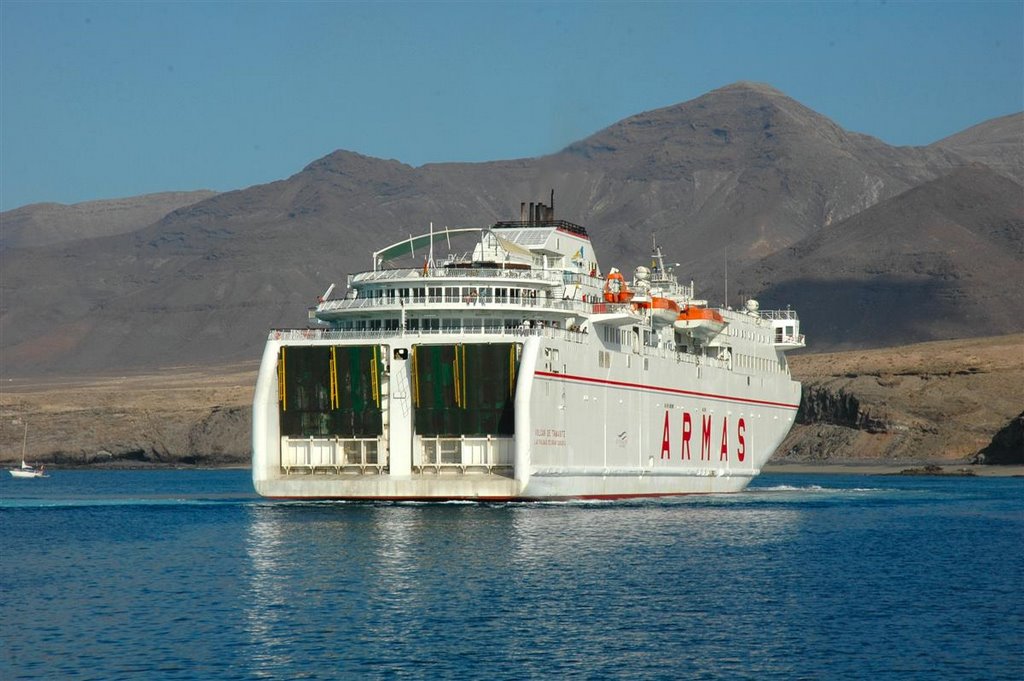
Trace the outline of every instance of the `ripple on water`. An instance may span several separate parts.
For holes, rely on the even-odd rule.
[[[2,678],[331,678],[344,677],[491,678],[613,677],[624,678],[965,678],[984,668],[986,679],[1021,677],[1022,569],[1017,557],[1024,537],[1022,480],[915,480],[855,476],[762,476],[746,493],[648,501],[476,504],[264,502],[250,494],[247,471],[187,475],[171,471],[124,476],[115,471],[75,476],[69,470],[61,488],[34,488],[28,493],[0,483],[0,619],[7,633],[0,668]]]

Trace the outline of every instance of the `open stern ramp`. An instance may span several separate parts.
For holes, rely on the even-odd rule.
[[[515,440],[515,401],[522,342],[398,344],[340,344],[328,341],[268,344],[254,399],[254,483],[261,494],[274,497],[344,498],[512,498],[517,492],[514,476]]]

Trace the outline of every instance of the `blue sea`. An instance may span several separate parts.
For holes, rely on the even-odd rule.
[[[1024,479],[765,474],[745,493],[638,502],[498,504],[350,503],[268,502],[253,495],[248,471],[55,471],[48,480],[0,479],[0,679],[899,679],[1024,679]]]

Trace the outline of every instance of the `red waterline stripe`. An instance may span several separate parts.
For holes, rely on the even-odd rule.
[[[414,502],[437,503],[453,501],[486,503],[579,501],[620,500],[720,494],[737,494],[741,492],[668,492],[646,493],[599,494],[539,497],[505,496],[439,496],[435,497],[425,496],[267,496],[263,498],[273,501],[337,501],[360,502]]]
[[[544,378],[573,381],[631,389],[635,389],[672,394],[707,398],[717,400],[778,407],[796,410],[799,405],[793,404],[745,398],[656,386],[648,386],[639,384],[581,376],[540,371],[536,371],[535,375]]]

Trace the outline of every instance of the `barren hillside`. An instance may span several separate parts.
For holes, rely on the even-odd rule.
[[[629,270],[646,260],[653,235],[685,279],[695,279],[701,295],[721,301],[725,265],[732,274],[882,202],[965,165],[966,159],[947,146],[893,147],[871,137],[846,130],[770,86],[738,82],[673,106],[637,114],[547,157],[481,163],[430,164],[417,168],[344,150],[327,154],[287,179],[221,194],[175,210],[154,224],[105,237],[37,247],[4,249],[0,286],[0,372],[6,377],[150,370],[164,366],[230,364],[257,357],[268,327],[304,325],[306,306],[332,282],[342,285],[348,273],[367,269],[369,252],[429,227],[476,225],[517,217],[520,201],[545,200],[555,188],[557,216],[587,225],[603,266]],[[984,315],[951,330],[948,319],[920,313],[913,296],[889,302],[896,314],[885,342],[900,343],[934,327],[931,338],[1008,332]],[[821,347],[837,338],[855,345],[871,341],[872,330],[857,326],[834,333],[830,324],[845,313],[824,301],[811,301],[827,315],[824,323],[807,326]],[[1003,129],[982,127],[970,134],[973,159],[1004,159]],[[924,272],[925,288],[952,275],[970,284],[979,261],[968,270]],[[762,301],[767,307],[795,303],[789,290],[768,290]],[[842,289],[847,282],[833,276],[819,290]]]
[[[1024,299],[1018,294],[1024,287],[1024,187],[983,165],[970,165],[918,186],[814,234],[783,251],[769,256],[737,277],[743,289],[758,292],[761,299],[790,304],[799,311],[810,339],[816,346],[831,349],[893,345],[974,335],[991,335],[1024,331]]]

